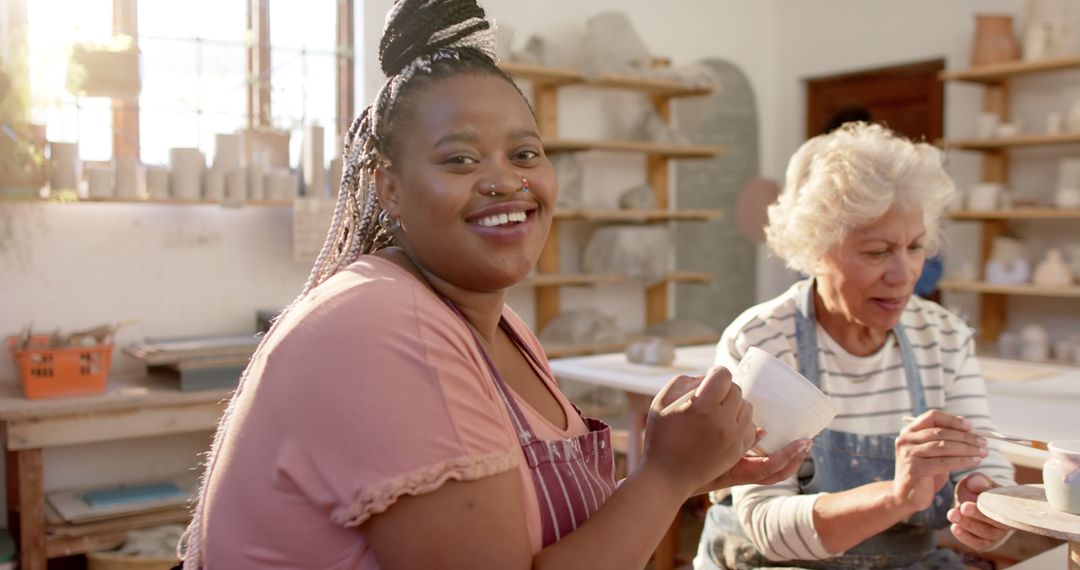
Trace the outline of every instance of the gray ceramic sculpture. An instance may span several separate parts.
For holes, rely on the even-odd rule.
[[[618,204],[621,209],[652,209],[656,207],[656,199],[655,192],[652,186],[648,184],[642,184],[630,188],[619,195]]]
[[[614,318],[592,308],[588,308],[562,312],[558,315],[540,331],[539,338],[544,345],[574,345],[608,343],[619,343],[625,341],[625,335],[617,326]]]
[[[589,241],[583,257],[583,269],[586,273],[601,274],[615,273],[625,275],[630,279],[651,283],[658,281],[667,273],[670,248],[670,234],[666,227],[623,225],[611,225],[596,229]]]

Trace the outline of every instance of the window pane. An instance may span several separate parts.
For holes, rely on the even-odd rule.
[[[46,137],[52,141],[79,142],[81,157],[86,160],[109,160],[112,151],[111,106],[107,99],[79,97],[70,94],[66,89],[68,61],[72,46],[78,43],[108,43],[112,36],[112,0],[35,0],[27,4],[28,33],[27,38],[29,75],[31,91],[31,121],[46,124]]]
[[[271,56],[271,114],[275,127],[292,130],[291,155],[298,158],[303,136],[303,126],[318,125],[324,128],[324,157],[327,162],[339,153],[336,131],[337,53],[337,9],[335,0],[320,0],[302,3],[286,0],[270,0]]]
[[[215,134],[233,132],[247,125],[247,46],[250,35],[246,21],[246,0],[195,0],[186,3],[141,2],[139,12],[140,47],[142,51],[143,88],[140,100],[140,122],[141,156],[144,162],[167,163],[169,148],[197,146],[211,156]]]

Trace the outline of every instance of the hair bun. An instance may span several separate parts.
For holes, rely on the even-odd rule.
[[[493,26],[486,18],[485,11],[473,0],[397,0],[387,15],[384,31],[379,48],[379,57],[382,70],[388,78],[396,75],[419,57],[429,56],[441,49],[457,49],[472,48],[495,62],[495,36]]]

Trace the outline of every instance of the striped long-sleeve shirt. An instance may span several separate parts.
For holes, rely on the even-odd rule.
[[[819,385],[831,398],[839,412],[829,429],[864,435],[897,433],[902,426],[901,419],[912,411],[900,349],[895,337],[890,334],[884,348],[867,357],[851,355],[818,325],[817,332],[820,374]],[[912,346],[922,380],[928,407],[967,417],[976,429],[993,430],[984,385],[975,351],[973,331],[962,320],[934,303],[913,296],[900,319]],[[733,488],[733,499],[738,517],[757,549],[770,560],[823,559],[839,554],[826,551],[813,525],[813,508],[819,494],[801,495],[796,476],[774,485],[749,485]],[[757,346],[798,370],[798,350],[795,334],[796,300],[810,283],[808,279],[796,284],[777,298],[745,311],[724,333],[718,345],[716,362],[732,369],[751,346]],[[1004,457],[997,442],[990,441],[988,456],[977,469],[1002,485],[1013,485],[1014,469]],[[954,482],[973,470],[953,472]]]

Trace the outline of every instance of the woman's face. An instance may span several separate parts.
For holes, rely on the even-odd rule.
[[[891,330],[899,321],[922,270],[925,259],[923,244],[926,232],[921,209],[903,210],[894,207],[875,222],[853,228],[840,245],[822,259],[817,278],[817,290],[828,310],[844,317],[852,324],[883,331]]]
[[[508,287],[525,277],[536,263],[550,229],[557,188],[554,169],[544,153],[536,122],[521,95],[502,78],[486,75],[462,75],[439,80],[418,92],[410,107],[411,115],[397,134],[397,154],[389,171],[380,175],[379,189],[382,206],[401,221],[398,241],[423,268],[455,286],[475,291],[494,291]],[[527,180],[528,192],[523,192],[523,179]]]

